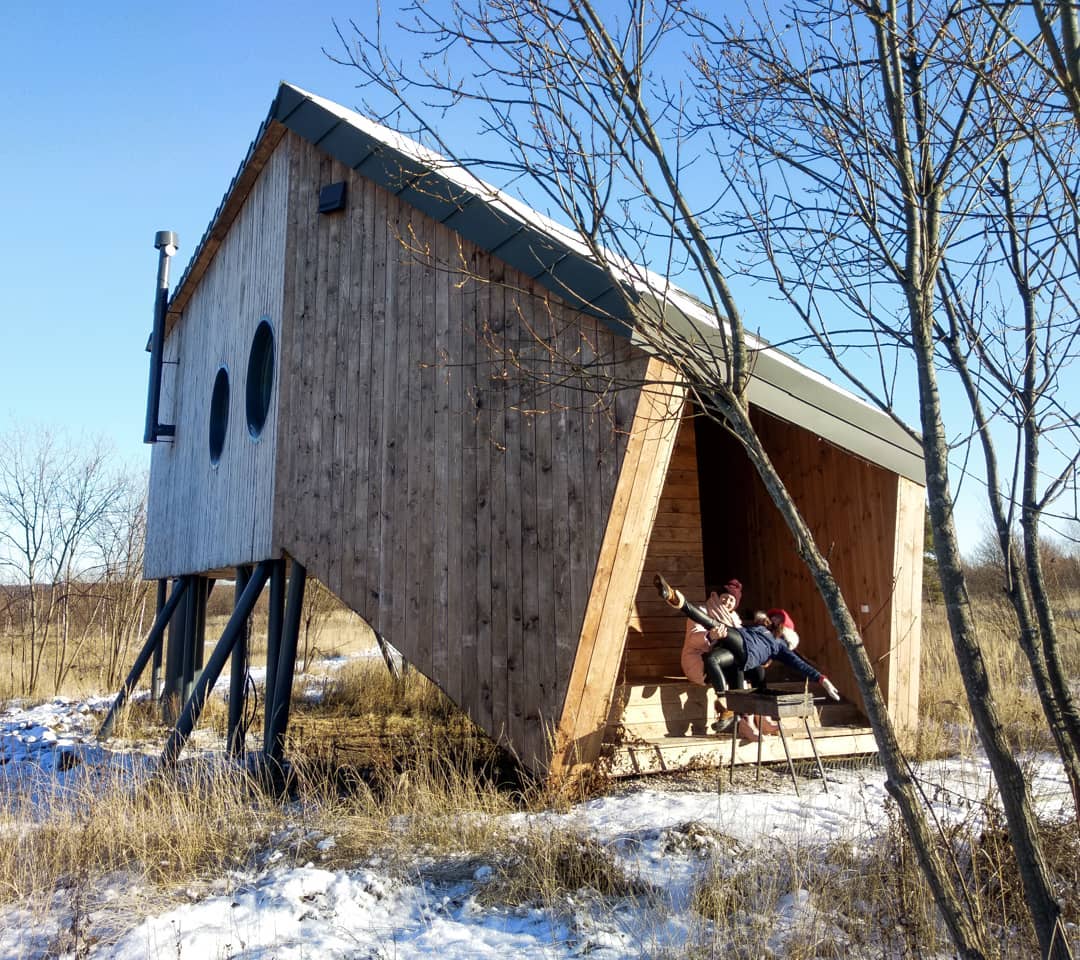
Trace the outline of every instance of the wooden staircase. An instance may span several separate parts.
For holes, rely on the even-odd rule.
[[[655,681],[623,684],[616,688],[604,736],[612,775],[622,776],[669,771],[695,766],[718,766],[731,762],[731,733],[715,733],[724,707],[712,690],[675,677]],[[844,701],[837,703],[820,694],[814,696],[814,716],[810,722],[820,757],[876,753],[876,745],[869,727],[855,705]],[[794,718],[782,721],[793,759],[811,758],[813,754],[802,720]],[[768,736],[761,743],[761,762],[785,761],[779,736]],[[752,763],[757,761],[758,744],[741,740],[736,744],[735,763]],[[801,693],[802,683],[770,683],[770,689]]]

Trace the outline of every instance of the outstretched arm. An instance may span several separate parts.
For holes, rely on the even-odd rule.
[[[775,653],[775,658],[799,671],[810,680],[819,682],[827,694],[831,699],[839,701],[840,697],[838,690],[828,678],[797,654],[785,647]]]
[[[654,579],[654,584],[657,588],[660,595],[669,605],[678,610],[694,622],[708,629],[722,626],[718,621],[708,615],[705,611],[686,600],[682,592],[672,587],[661,574],[657,574]]]

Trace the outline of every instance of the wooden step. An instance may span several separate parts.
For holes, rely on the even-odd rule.
[[[723,767],[731,763],[731,738],[725,736],[689,737],[656,738],[651,742],[609,744],[608,773],[616,777],[675,771],[693,766]],[[864,725],[826,727],[813,733],[818,752],[822,758],[876,754],[877,746],[871,731]],[[768,736],[762,742],[761,759],[763,763],[784,762],[783,744],[778,736]],[[810,741],[804,737],[787,739],[793,761],[810,760],[813,755]],[[736,745],[735,764],[752,764],[756,762],[758,744],[740,741]]]
[[[604,741],[610,743],[638,743],[659,738],[706,736],[712,735],[723,712],[723,703],[711,689],[693,684],[684,679],[671,677],[656,683],[627,684],[617,687],[608,718]],[[814,713],[810,721],[813,730],[836,726],[861,725],[866,724],[854,705],[845,702],[837,703],[820,694],[813,696]],[[807,736],[802,719],[793,717],[782,720],[785,732],[796,738]],[[803,692],[804,686],[797,683],[780,683],[769,687],[786,692]]]
[[[711,689],[693,684],[683,679],[658,683],[624,685],[617,687],[609,714],[605,739],[611,742],[660,736],[689,736],[710,734],[720,715],[716,695]]]

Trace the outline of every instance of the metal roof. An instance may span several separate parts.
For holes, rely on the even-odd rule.
[[[177,287],[170,304],[170,314],[183,309],[189,282],[196,284],[220,239],[284,128],[294,132],[333,157],[549,289],[572,306],[598,316],[621,336],[633,336],[632,304],[646,299],[660,305],[664,321],[689,345],[720,351],[720,320],[700,302],[648,270],[613,256],[599,263],[580,236],[475,177],[470,172],[408,138],[349,109],[283,82],[270,110]],[[773,414],[807,428],[828,441],[921,484],[926,482],[920,445],[889,416],[758,338],[747,338],[755,357],[748,397],[752,403]]]

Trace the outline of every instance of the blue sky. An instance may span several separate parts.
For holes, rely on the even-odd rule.
[[[65,429],[75,436],[104,437],[137,469],[148,464],[148,448],[142,444],[148,360],[144,350],[151,323],[157,255],[152,244],[156,230],[171,229],[180,234],[180,251],[173,263],[173,281],[180,276],[267,111],[282,79],[352,107],[359,103],[356,72],[330,62],[323,48],[340,49],[332,21],[372,19],[373,4],[270,2],[247,8],[220,4],[153,5],[125,3],[40,5],[18,4],[6,13],[0,40],[0,79],[4,93],[6,128],[0,150],[0,427]],[[966,549],[985,527],[983,507],[965,498],[960,515]],[[394,46],[407,53],[408,38],[401,35]],[[756,315],[770,316],[776,308],[762,305]],[[757,329],[752,305],[746,319]]]
[[[0,29],[0,84],[4,92],[6,126],[0,149],[0,425],[66,427],[73,435],[106,436],[133,465],[147,465],[149,448],[142,445],[147,369],[146,340],[150,329],[157,264],[153,234],[162,228],[177,231],[181,245],[172,273],[176,280],[208,223],[283,79],[352,105],[354,101],[352,72],[329,62],[321,48],[337,45],[331,19],[357,15],[357,5],[274,2],[248,7],[198,2],[180,5],[106,2],[99,4],[12,4]]]

